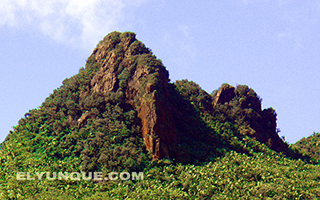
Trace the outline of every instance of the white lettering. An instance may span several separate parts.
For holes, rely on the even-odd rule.
[[[144,178],[144,173],[143,172],[139,172],[139,174],[135,173],[137,172],[132,172],[132,180],[143,180]]]
[[[79,172],[73,172],[71,173],[70,174],[70,179],[72,180],[76,180],[80,181],[80,176],[81,176]],[[73,176],[76,175],[76,177]]]
[[[118,175],[117,177],[118,173],[116,172],[110,172],[109,175],[109,180],[118,180]],[[116,177],[113,176],[114,174],[115,176]]]
[[[26,180],[25,177],[25,172],[17,172],[16,179],[19,180]]]
[[[121,174],[120,172],[120,179],[122,180],[126,180],[130,179],[130,173],[126,172],[122,172]]]
[[[37,174],[38,180],[41,180],[43,175],[46,173],[44,172],[42,172],[38,173],[40,172],[35,172],[36,176]]]

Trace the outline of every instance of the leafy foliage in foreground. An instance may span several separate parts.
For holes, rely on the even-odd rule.
[[[315,199],[320,198],[320,167],[317,165],[307,164],[300,160],[291,160],[278,154],[268,155],[264,153],[255,153],[251,156],[231,151],[222,157],[217,159],[213,162],[209,162],[201,166],[176,164],[164,164],[164,160],[158,163],[153,163],[153,168],[144,170],[144,180],[112,181],[104,183],[93,183],[89,181],[51,181],[43,180],[25,181],[9,180],[7,187],[2,187],[2,194],[1,198],[12,199],[20,198],[53,199],[166,199],[277,199]],[[61,162],[61,165],[69,163],[67,162]]]
[[[85,69],[81,68],[78,74],[64,81],[62,86],[53,92],[38,109],[30,110],[0,146],[0,199],[7,199],[135,199],[140,198],[171,199],[259,199],[263,197],[267,199],[305,199],[320,198],[320,171],[316,161],[319,160],[318,135],[302,140],[291,149],[286,143],[282,149],[277,148],[276,117],[275,109],[269,108],[259,112],[260,99],[252,89],[244,85],[240,85],[236,88],[235,97],[226,103],[213,105],[214,92],[211,96],[193,81],[183,80],[168,84],[173,113],[179,139],[172,160],[151,160],[151,155],[146,150],[141,134],[141,122],[134,108],[126,103],[124,95],[129,77],[134,70],[123,66],[118,69],[120,80],[117,90],[108,95],[90,90],[90,82],[101,67],[101,63],[89,56]],[[90,181],[59,180],[51,181],[47,179],[23,181],[16,180],[16,172],[93,172],[103,172],[106,176],[110,171],[125,172],[144,172],[144,180],[94,182]],[[131,51],[134,63],[151,68],[163,64],[139,41],[134,41]],[[116,55],[122,56],[122,47],[117,44],[127,37],[134,37],[133,33],[121,33],[113,32],[98,44],[102,45],[111,38],[113,46],[110,50]]]

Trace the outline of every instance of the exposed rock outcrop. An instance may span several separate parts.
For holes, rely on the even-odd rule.
[[[168,83],[168,72],[162,64],[140,41],[136,40],[134,33],[121,33],[113,32],[104,38],[103,42],[101,42],[93,52],[92,55],[96,61],[101,64],[101,68],[91,81],[91,91],[102,93],[107,96],[114,92],[120,91],[124,93],[124,101],[138,111],[138,116],[141,120],[142,130],[142,135],[147,149],[152,152],[154,158],[159,158],[170,157],[171,152],[170,148],[176,141],[176,130],[173,121],[169,102]]]
[[[227,84],[223,84],[219,89],[214,97],[213,104],[216,105],[218,103],[222,104],[226,102],[228,102],[235,97],[235,89],[234,87]]]

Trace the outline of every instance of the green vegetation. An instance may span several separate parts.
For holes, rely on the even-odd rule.
[[[306,156],[310,157],[313,163],[319,163],[320,159],[320,133],[318,133],[314,132],[312,135],[306,138],[303,138],[291,146],[292,148],[297,150],[302,154],[305,156]]]
[[[106,54],[116,57],[111,63],[117,81],[108,93],[95,88],[94,80],[101,77],[96,75],[105,73],[105,58],[96,58],[93,53],[88,59],[85,68],[80,69],[78,74],[68,79],[48,97],[39,108],[30,110],[14,129],[0,145],[0,199],[316,199],[320,198],[320,153],[319,142],[320,134],[316,133],[290,146],[279,138],[276,129],[276,113],[273,108],[261,109],[261,99],[252,89],[245,85],[239,85],[235,88],[225,83],[219,89],[209,94],[193,81],[184,80],[168,83],[168,73],[162,64],[143,43],[135,39],[135,34],[128,32],[124,33],[112,32],[103,39],[96,47],[107,47],[107,52],[102,51],[99,55]],[[148,151],[141,135],[142,123],[138,115],[139,109],[132,105],[140,105],[140,101],[135,92],[142,94],[147,101],[154,101],[154,95],[158,95],[159,99],[170,103],[178,140],[171,149],[173,153],[171,158],[152,159],[152,153]],[[37,172],[103,172],[104,177],[110,172],[140,172],[144,172],[144,180],[89,181],[83,180],[49,180],[45,178],[41,180],[16,180],[17,172],[29,172],[33,175]],[[133,81],[130,84],[140,85],[139,91],[129,90],[129,81],[141,65],[151,73],[141,76],[139,84]],[[229,88],[225,98],[217,99],[223,88]],[[163,85],[168,88],[168,97],[164,97]],[[148,93],[150,83],[154,88],[155,93]]]

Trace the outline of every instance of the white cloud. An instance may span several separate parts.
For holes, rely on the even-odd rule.
[[[0,0],[0,26],[24,27],[34,25],[45,34],[58,41],[73,43],[80,43],[87,47],[94,45],[106,34],[114,30],[118,30],[127,24],[130,19],[126,20],[126,14],[133,8],[147,1],[148,0]]]

